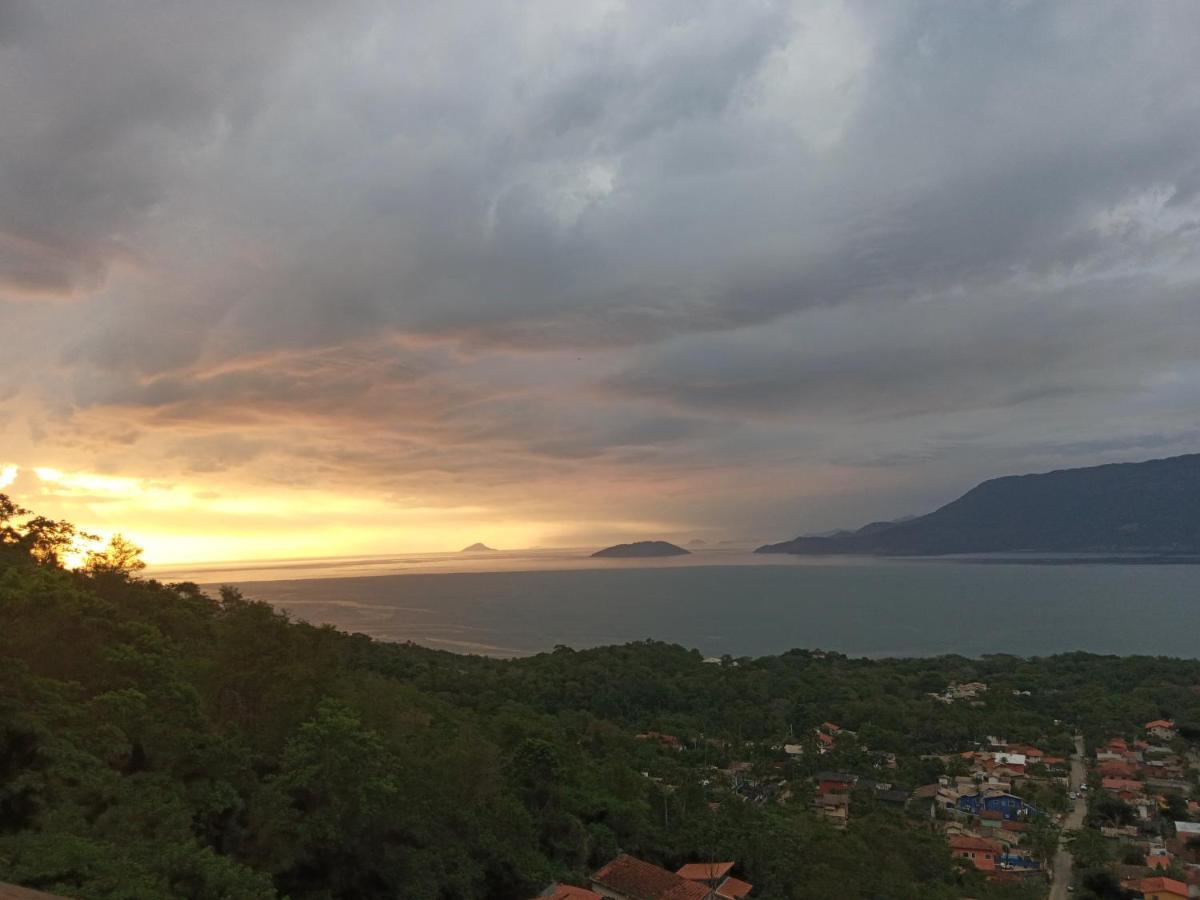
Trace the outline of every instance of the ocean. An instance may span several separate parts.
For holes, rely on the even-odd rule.
[[[1043,655],[1067,651],[1200,657],[1200,566],[1124,561],[803,558],[754,555],[743,549],[715,549],[667,560],[591,560],[585,551],[557,550],[477,555],[439,554],[247,564],[149,573],[165,581],[187,578],[211,587],[227,582],[300,618],[392,641],[410,641],[444,650],[516,657],[548,650],[559,644],[579,648],[649,639],[681,644],[710,656],[760,656],[798,648],[833,650],[856,656]]]

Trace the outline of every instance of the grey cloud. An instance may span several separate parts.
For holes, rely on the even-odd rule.
[[[527,476],[568,477],[590,466],[652,480],[675,467],[783,466],[800,459],[902,468],[1026,462],[1095,454],[1099,412],[1121,446],[1135,447],[1141,432],[1169,443],[1193,426],[1200,214],[1200,8],[1193,4],[679,3],[674,4],[264,3],[0,4],[0,317],[29,338],[0,361],[0,391],[13,402],[35,397],[51,431],[36,443],[111,450],[125,433],[162,469],[250,470],[275,480],[336,477],[405,493],[421,476],[450,491],[469,478],[497,487]],[[245,445],[222,443],[232,427],[245,429]]]
[[[1200,279],[1182,285],[1119,279],[1051,293],[1023,294],[1015,286],[978,295],[949,295],[883,306],[853,305],[811,311],[776,323],[731,334],[681,338],[645,355],[635,366],[610,378],[609,387],[623,396],[656,398],[683,409],[751,412],[771,416],[818,415],[827,419],[891,418],[1020,405],[1060,396],[1141,392],[1166,371],[1190,364],[1200,333],[1200,320],[1191,315],[1200,292]]]

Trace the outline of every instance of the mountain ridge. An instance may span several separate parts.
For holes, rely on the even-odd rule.
[[[892,522],[874,522],[853,532],[821,537],[804,537],[759,547],[755,553],[895,555],[935,555],[1006,552],[1147,553],[1184,554],[1200,552],[1200,453],[1138,462],[1116,463],[1030,474],[1001,476],[983,481],[954,500],[925,515]]]

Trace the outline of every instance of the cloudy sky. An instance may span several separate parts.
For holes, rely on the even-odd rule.
[[[0,487],[36,510],[137,538],[155,561],[449,549],[480,539],[497,546],[570,545],[639,537],[769,540],[929,509],[988,476],[1200,450],[1200,3],[1058,2],[520,2],[0,0]]]

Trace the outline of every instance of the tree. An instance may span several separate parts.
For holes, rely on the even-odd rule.
[[[98,540],[96,536],[79,530],[66,520],[55,520],[42,516],[35,516],[28,510],[20,506],[7,495],[0,492],[0,559],[5,556],[28,560],[40,565],[55,567],[60,565],[79,540]]]
[[[89,550],[82,569],[91,576],[128,577],[144,569],[146,565],[141,556],[143,549],[119,534],[114,534],[104,550]]]

